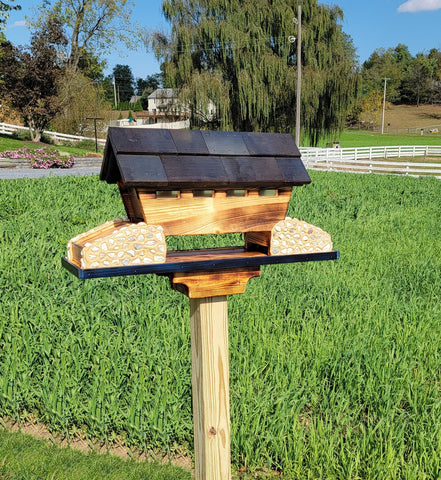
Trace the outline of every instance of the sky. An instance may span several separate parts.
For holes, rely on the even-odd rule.
[[[361,64],[378,48],[394,48],[400,43],[407,45],[412,56],[420,52],[427,53],[433,48],[441,50],[441,0],[319,0],[319,3],[339,6],[343,10],[344,18],[342,24],[343,31],[351,37]],[[147,52],[144,45],[140,44],[137,52],[114,51],[106,57],[107,65],[106,74],[110,74],[116,64],[129,65],[135,78],[145,78],[160,71],[159,64],[152,53]],[[22,7],[22,11],[12,11],[7,24],[6,35],[8,40],[17,45],[29,44],[29,32],[26,27],[25,16],[32,13],[31,9],[41,3],[41,0],[16,0]],[[134,2],[132,20],[149,29],[167,30],[169,27],[161,13],[162,0],[143,0]]]

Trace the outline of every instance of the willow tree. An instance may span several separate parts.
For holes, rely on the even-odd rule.
[[[292,131],[294,127],[296,98],[296,44],[289,41],[297,34],[297,26],[293,20],[297,14],[298,0],[163,0],[163,13],[172,26],[170,38],[158,33],[151,37],[157,56],[161,60],[165,84],[181,89],[183,99],[190,103],[193,112],[203,110],[210,100],[215,103],[218,122],[221,129],[251,131]],[[341,129],[356,86],[355,55],[350,41],[341,29],[342,11],[336,7],[319,5],[316,0],[303,0],[302,5],[302,59],[303,71],[302,94],[302,130],[315,144],[322,135]]]

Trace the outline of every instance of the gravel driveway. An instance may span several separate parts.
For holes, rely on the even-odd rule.
[[[25,168],[20,166],[11,167],[2,166],[0,169],[0,179],[34,178],[50,177],[51,176],[56,177],[72,175],[98,175],[100,172],[102,160],[100,159],[76,159],[76,162],[72,168],[66,169],[55,168],[51,169],[35,169],[28,167]]]

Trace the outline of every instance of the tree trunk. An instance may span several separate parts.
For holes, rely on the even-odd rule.
[[[28,117],[28,123],[31,141],[36,143],[40,142],[42,134],[42,130],[41,129],[36,127],[35,124],[36,123],[32,120],[33,119]]]

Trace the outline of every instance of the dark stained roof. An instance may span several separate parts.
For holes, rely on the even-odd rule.
[[[157,189],[208,188],[277,188],[310,183],[310,178],[301,160],[299,151],[290,134],[207,131],[109,127],[100,179],[112,183],[119,181],[128,186]]]

